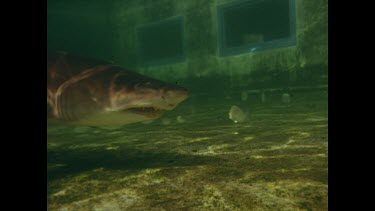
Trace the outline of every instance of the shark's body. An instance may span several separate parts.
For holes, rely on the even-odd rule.
[[[60,52],[49,52],[47,55],[47,119],[72,124],[94,126],[116,126],[158,118],[164,110],[171,110],[188,97],[188,92],[185,88],[172,84],[163,82],[125,69],[108,62],[76,56]]]

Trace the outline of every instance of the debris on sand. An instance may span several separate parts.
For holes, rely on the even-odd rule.
[[[247,118],[247,113],[244,113],[238,106],[235,105],[231,106],[231,107],[229,111],[229,119],[230,119],[236,123],[239,122],[244,122]]]

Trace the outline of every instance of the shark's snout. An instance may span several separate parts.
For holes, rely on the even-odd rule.
[[[163,94],[162,95],[162,99],[164,100],[167,105],[166,109],[169,110],[171,110],[176,107],[176,106],[187,98],[188,98],[189,94],[188,90],[185,88],[182,87],[178,89],[171,89],[165,90]]]

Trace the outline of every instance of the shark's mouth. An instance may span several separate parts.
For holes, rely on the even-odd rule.
[[[134,108],[129,108],[122,111],[129,112],[130,112],[145,116],[152,118],[154,118],[159,116],[164,112],[162,111],[164,110],[153,107],[132,107]]]

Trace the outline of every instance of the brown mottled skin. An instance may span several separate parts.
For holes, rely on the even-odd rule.
[[[104,114],[109,111],[125,111],[134,114],[136,113],[148,118],[153,118],[152,114],[158,113],[156,112],[143,112],[138,108],[154,108],[158,110],[171,110],[181,102],[187,98],[189,92],[184,88],[176,85],[163,82],[125,69],[108,62],[77,56],[61,52],[48,52],[47,57],[47,118],[63,120],[67,122],[74,121],[91,116],[94,114]],[[134,118],[131,122],[142,121]],[[96,123],[101,121],[95,119]],[[125,115],[124,118],[130,118]]]

